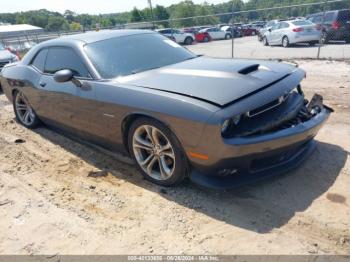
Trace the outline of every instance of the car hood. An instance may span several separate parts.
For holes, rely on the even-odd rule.
[[[219,59],[202,57],[189,60],[157,69],[155,69],[132,75],[117,78],[117,81],[124,84],[154,89],[172,93],[179,94],[199,99],[222,107],[250,94],[270,86],[284,79],[298,69],[293,65],[279,62],[256,60],[234,59]]]
[[[12,53],[7,50],[0,50],[0,62],[6,61],[6,62],[11,60],[15,57],[14,56]]]

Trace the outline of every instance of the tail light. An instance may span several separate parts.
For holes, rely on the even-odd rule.
[[[332,28],[336,30],[338,30],[340,27],[340,23],[337,21],[336,21],[332,23]]]
[[[304,29],[300,27],[299,28],[295,28],[294,27],[293,32],[300,32],[304,31]]]
[[[316,25],[315,29],[316,27],[316,30],[321,30],[321,25]]]

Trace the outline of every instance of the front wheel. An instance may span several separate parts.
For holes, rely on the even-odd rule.
[[[193,43],[193,39],[191,37],[187,37],[184,42],[186,45],[191,45]]]
[[[226,34],[225,37],[226,41],[227,40],[231,38],[231,35],[230,34]]]
[[[282,40],[282,46],[286,48],[290,46],[289,40],[287,36],[284,36]]]
[[[16,118],[22,125],[28,128],[34,128],[38,126],[40,122],[39,118],[38,117],[33,109],[29,103],[28,99],[27,99],[23,93],[24,92],[16,92],[14,95],[14,101],[13,105]]]
[[[203,40],[203,42],[209,42],[209,37],[205,36]]]
[[[327,32],[325,31],[323,31],[321,35],[321,43],[324,44],[328,44],[329,42],[329,36]]]
[[[179,141],[169,129],[159,122],[153,119],[147,118],[139,118],[131,125],[128,136],[128,141],[129,151],[137,164],[143,176],[152,182],[164,186],[173,186],[180,183],[185,177],[188,171],[188,163]]]

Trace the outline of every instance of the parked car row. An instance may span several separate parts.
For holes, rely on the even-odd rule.
[[[190,45],[194,42],[208,42],[214,40],[230,39],[233,37],[253,36],[258,34],[258,29],[264,26],[264,22],[255,22],[251,24],[242,24],[238,23],[234,25],[222,24],[215,26],[201,26],[185,28],[181,29],[182,30],[169,28],[155,30],[159,33],[167,37],[180,44]]]
[[[288,20],[272,20],[265,24],[265,26],[258,31],[258,40],[263,42],[264,45],[282,45],[283,47],[287,47],[293,44],[302,43],[307,43],[310,45],[314,45],[319,42],[324,43],[328,43],[333,40],[340,41],[345,41],[346,43],[350,43],[350,9],[345,9],[343,10],[336,10],[323,12],[309,15],[305,18],[300,18]]]

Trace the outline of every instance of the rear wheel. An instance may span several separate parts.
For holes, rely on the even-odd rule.
[[[226,41],[227,40],[231,38],[231,34],[226,34],[225,37]]]
[[[193,43],[193,39],[190,37],[186,37],[185,41],[183,42],[187,45],[191,45]]]
[[[264,45],[264,46],[268,46],[269,45],[268,41],[266,37],[264,37],[263,36],[262,41]]]
[[[28,101],[28,100],[23,93],[24,92],[16,92],[14,95],[14,103],[13,103],[15,115],[16,115],[16,119],[23,125],[28,128],[34,128],[38,126],[40,122],[35,112],[30,105]]]
[[[185,177],[187,175],[188,169],[187,159],[178,140],[170,130],[158,121],[148,118],[139,118],[131,125],[128,136],[128,144],[130,153],[136,162],[143,176],[152,182],[164,186],[172,186],[181,182]]]
[[[209,42],[209,37],[207,36],[205,36],[203,40],[205,42]]]
[[[290,46],[289,40],[287,36],[284,36],[282,40],[282,46],[286,48]]]

